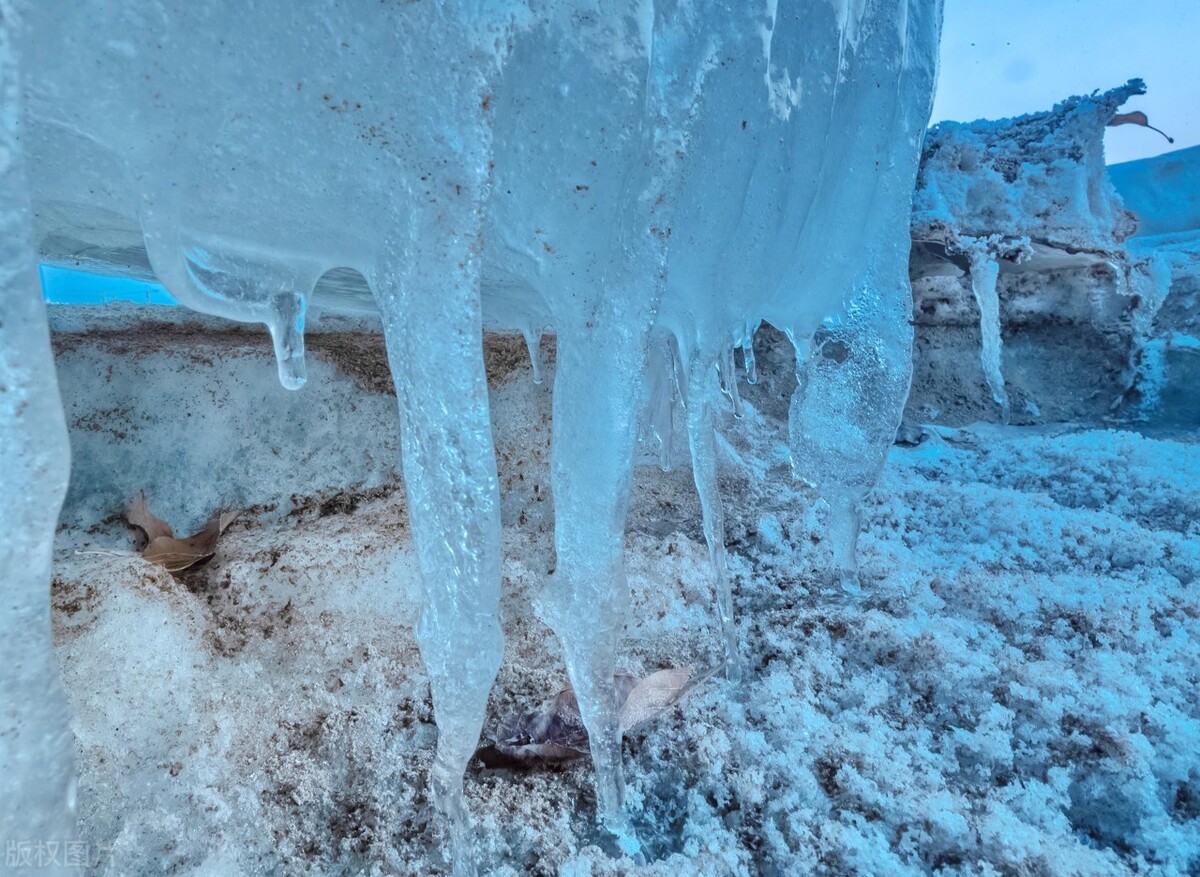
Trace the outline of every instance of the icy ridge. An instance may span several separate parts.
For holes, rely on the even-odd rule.
[[[939,262],[955,264],[966,276],[980,313],[981,364],[994,400],[1006,421],[1011,411],[1002,371],[1001,304],[996,282],[1003,273],[1016,270],[1090,269],[1094,321],[1106,322],[1101,290],[1104,286],[1127,300],[1121,320],[1129,337],[1128,359],[1123,380],[1126,391],[1113,407],[1135,397],[1142,407],[1153,404],[1157,380],[1152,358],[1147,355],[1155,316],[1169,289],[1169,272],[1129,241],[1138,227],[1138,216],[1127,208],[1109,176],[1104,161],[1103,132],[1117,110],[1129,97],[1145,93],[1144,83],[1136,78],[1114,89],[1066,99],[1048,111],[997,121],[943,122],[929,129],[914,197],[912,232],[916,253],[914,275]]]

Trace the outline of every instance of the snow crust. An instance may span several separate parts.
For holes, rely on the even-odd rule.
[[[1155,317],[1170,291],[1171,261],[1157,249],[1133,238],[1141,220],[1119,194],[1105,166],[1102,139],[1107,124],[1126,99],[1146,91],[1141,80],[1101,93],[1069,98],[1047,111],[1005,120],[939,123],[930,130],[924,149],[913,210],[914,275],[966,274],[977,305],[982,338],[981,361],[993,399],[1007,422],[1011,412],[1002,369],[1001,308],[998,279],[1007,273],[1006,287],[1023,287],[1034,294],[1020,305],[1038,307],[1049,320],[1073,316],[1103,331],[1127,336],[1128,353],[1123,375],[1124,390],[1113,406],[1143,416],[1155,406],[1163,375],[1154,360]],[[1154,199],[1149,185],[1139,207]],[[1033,283],[1019,279],[1032,272],[1041,272]],[[1126,172],[1126,188],[1134,188],[1133,174]],[[1137,176],[1140,182],[1154,178],[1150,173]]]

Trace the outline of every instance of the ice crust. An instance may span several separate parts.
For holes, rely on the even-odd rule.
[[[304,384],[303,323],[313,288],[332,269],[352,269],[364,277],[381,312],[399,407],[405,482],[425,591],[417,635],[430,678],[439,733],[432,798],[446,816],[459,869],[469,869],[469,831],[460,784],[501,658],[498,490],[481,346],[483,323],[557,337],[553,416],[556,568],[539,607],[559,636],[592,745],[600,817],[629,853],[639,841],[625,813],[612,674],[628,603],[623,566],[624,526],[637,436],[657,434],[667,466],[673,408],[683,402],[725,638],[727,674],[738,676],[715,466],[714,408],[738,397],[733,355],[763,320],[785,331],[796,343],[799,385],[792,403],[792,455],[796,473],[820,488],[829,505],[841,586],[853,589],[859,504],[876,477],[900,417],[910,373],[908,208],[934,80],[942,3],[914,0],[838,3],[815,0],[763,4],[586,3],[317,4],[299,16],[292,4],[271,0],[232,9],[225,3],[19,3],[26,121],[36,212],[70,211],[72,203],[139,229],[153,272],[178,301],[198,311],[269,326],[284,386]],[[28,238],[29,210],[11,212]]]

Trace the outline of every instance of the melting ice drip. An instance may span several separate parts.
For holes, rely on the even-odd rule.
[[[900,416],[910,372],[908,207],[934,79],[942,4],[925,0],[771,0],[764,4],[617,2],[316,3],[301,17],[290,3],[88,4],[68,9],[27,0],[20,37],[32,168],[52,162],[62,173],[34,182],[35,200],[101,190],[108,209],[137,214],[154,271],[176,299],[198,310],[270,326],[285,386],[303,384],[303,316],[316,279],[332,267],[353,267],[367,279],[381,311],[400,410],[404,473],[425,591],[417,636],[429,674],[439,735],[432,777],[434,802],[447,817],[456,869],[469,872],[472,858],[461,779],[482,727],[487,696],[502,657],[498,491],[481,346],[483,324],[520,329],[534,354],[543,328],[558,335],[553,414],[556,570],[541,607],[560,639],[592,746],[600,818],[630,854],[640,846],[625,810],[612,671],[627,607],[622,543],[635,445],[644,408],[670,465],[671,397],[682,397],[731,679],[739,673],[717,472],[714,413],[724,394],[737,406],[733,349],[741,348],[748,375],[756,375],[750,336],[762,320],[785,330],[796,343],[799,384],[792,402],[791,437],[796,473],[819,487],[830,505],[840,581],[853,588],[859,502],[876,477]],[[123,182],[88,186],[89,155],[115,157]]]

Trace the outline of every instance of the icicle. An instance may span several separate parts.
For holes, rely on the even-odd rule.
[[[753,338],[745,342],[742,347],[743,359],[747,383],[755,386],[758,382],[758,376],[755,356],[753,348]]]
[[[304,342],[306,297],[298,294],[281,294],[273,300],[267,317],[266,324],[272,338],[280,382],[285,389],[294,390],[301,388],[307,381]]]
[[[672,374],[675,391],[682,406],[686,409],[688,402],[688,380],[689,368],[683,352],[683,348],[678,337],[672,332],[668,337],[668,344],[671,354]]]
[[[491,127],[483,113],[483,94],[490,93],[487,52],[469,53],[470,43],[482,34],[471,12],[451,3],[437,15],[421,19],[421,33],[434,29],[433,43],[453,52],[435,90],[411,96],[413,133],[407,164],[437,170],[403,179],[409,197],[394,198],[384,219],[375,262],[365,273],[381,311],[389,364],[397,396],[407,509],[421,574],[423,600],[415,634],[429,679],[438,736],[430,777],[431,799],[449,835],[449,854],[455,875],[476,874],[479,854],[463,792],[463,777],[481,734],[488,697],[505,650],[500,622],[501,562],[500,500],[483,352],[480,264],[483,211],[493,157]]]
[[[404,480],[423,584],[423,601],[416,634],[430,682],[439,739],[431,775],[432,802],[446,822],[450,838],[450,853],[456,874],[474,874],[473,834],[462,792],[462,776],[480,738],[488,695],[503,656],[503,639],[499,624],[500,564],[499,498],[483,359],[477,265],[469,238],[454,229],[470,226],[474,205],[467,203],[421,212],[412,220],[412,245],[386,255],[371,283],[383,316],[385,338],[400,411]]]
[[[623,563],[624,535],[638,418],[630,416],[630,405],[642,388],[650,326],[649,316],[632,326],[597,321],[588,327],[559,323],[553,409],[553,483],[557,564],[554,576],[540,600],[541,613],[562,641],[567,668],[588,734],[594,767],[599,820],[628,854],[637,855],[641,845],[623,807],[624,789],[614,675],[616,649],[628,612],[628,592]],[[651,291],[636,287],[613,294],[632,304],[652,302]]]
[[[673,405],[669,408],[664,428],[660,433],[660,454],[659,467],[662,472],[667,473],[671,472],[673,468],[673,438],[674,424]]]
[[[302,272],[278,265],[232,256],[220,257],[196,247],[185,247],[182,243],[177,216],[156,206],[151,195],[143,194],[142,221],[144,242],[149,260],[157,278],[177,301],[193,310],[242,322],[262,322],[271,334],[281,385],[290,390],[300,389],[306,382],[304,328],[308,297],[323,271],[315,265],[303,266]]]
[[[724,516],[718,481],[718,463],[713,421],[712,376],[711,368],[698,363],[692,377],[690,395],[692,402],[687,411],[687,423],[694,479],[701,503],[704,529],[722,634],[724,667],[727,680],[737,683],[741,678],[737,631],[733,615],[732,591],[726,565]]]
[[[522,328],[521,332],[524,338],[530,358],[532,373],[532,380],[535,385],[540,385],[542,381],[540,369],[540,353],[541,331],[535,332],[529,328]]]
[[[856,551],[861,521],[860,503],[876,481],[900,422],[911,377],[912,299],[907,274],[907,248],[897,244],[877,252],[840,312],[827,320],[817,337],[796,343],[797,385],[789,411],[789,433],[795,474],[816,487],[828,505],[828,535],[832,552],[832,577],[838,591],[852,595],[860,592]]]
[[[659,467],[665,472],[670,471],[672,464],[672,447],[674,427],[674,410],[676,402],[676,394],[673,356],[668,341],[664,338],[655,338],[651,344],[646,366],[647,402],[639,428],[638,441],[641,448],[640,459],[656,456]]]
[[[999,265],[983,244],[969,248],[970,278],[972,292],[980,311],[980,326],[982,339],[981,364],[995,403],[1001,407],[1003,422],[1008,423],[1010,415],[1010,406],[1002,371],[1000,314],[997,287]]]
[[[734,363],[733,348],[728,348],[717,358],[716,369],[721,392],[730,402],[735,418],[741,419],[742,415],[740,397],[737,386],[736,371]]]
[[[753,346],[754,337],[762,323],[758,319],[746,323],[742,328],[740,337],[735,338],[735,347],[741,348],[743,360],[743,366],[748,384],[755,385],[758,381],[758,376]]]
[[[7,1],[0,0],[0,96],[5,110],[0,115],[0,494],[4,499],[0,506],[0,667],[0,822],[11,855],[17,840],[59,842],[76,838],[75,816],[74,739],[54,654],[51,626],[50,581],[55,528],[68,481],[69,448],[33,243],[33,213],[25,172],[22,140],[18,127],[20,115],[15,17]],[[45,873],[67,874],[47,860]]]
[[[1153,412],[1160,402],[1160,393],[1165,382],[1164,345],[1152,343],[1155,319],[1170,291],[1172,280],[1172,271],[1169,257],[1151,250],[1147,254],[1139,248],[1131,248],[1132,260],[1124,272],[1116,275],[1123,278],[1122,290],[1125,294],[1134,296],[1135,304],[1131,309],[1129,323],[1131,329],[1126,368],[1123,373],[1124,386],[1122,394],[1112,403],[1114,411],[1130,399],[1137,399],[1134,411],[1143,419]]]

